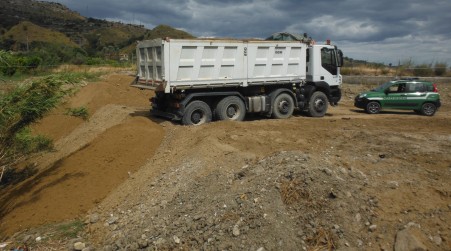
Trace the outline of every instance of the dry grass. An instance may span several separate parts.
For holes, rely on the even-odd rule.
[[[11,38],[18,42],[25,44],[35,41],[53,43],[62,44],[66,45],[70,47],[77,47],[79,46],[72,41],[66,36],[62,33],[50,30],[39,26],[27,21],[24,21],[11,28],[8,32],[3,35],[4,38]]]
[[[301,201],[302,200],[311,201],[311,192],[301,186],[302,181],[298,179],[294,179],[292,180],[284,180],[281,182],[280,191],[281,197],[283,202],[287,205],[291,205]]]
[[[113,73],[122,72],[126,71],[135,72],[134,66],[126,67],[103,66],[98,66],[80,65],[62,65],[52,70],[54,73],[71,72],[76,72],[97,73]]]
[[[308,250],[311,251],[322,251],[327,250],[331,251],[336,249],[336,247],[332,232],[330,230],[326,230],[322,228],[320,228],[313,237],[308,238],[307,241],[308,246],[309,244]]]

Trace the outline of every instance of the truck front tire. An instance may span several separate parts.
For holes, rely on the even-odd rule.
[[[320,91],[316,91],[311,95],[310,100],[308,104],[307,111],[308,115],[312,117],[322,117],[326,114],[328,107],[328,101],[327,97],[324,93]]]
[[[197,101],[193,101],[186,106],[185,111],[183,115],[182,120],[183,125],[199,125],[210,122],[212,119],[212,113],[210,108],[208,104],[202,101],[196,100]]]
[[[289,94],[285,93],[280,93],[274,100],[273,104],[272,117],[276,119],[285,119],[291,117],[294,110],[294,103],[293,99]]]
[[[239,97],[233,96],[228,96],[224,98],[217,104],[215,111],[215,114],[218,120],[223,120],[242,121],[245,117],[246,112],[246,108],[244,103]]]

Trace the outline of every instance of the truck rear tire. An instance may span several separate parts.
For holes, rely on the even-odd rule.
[[[246,112],[246,108],[244,103],[239,97],[233,96],[228,96],[224,98],[217,104],[215,111],[215,114],[218,119],[219,120],[223,120],[242,121],[245,117]]]
[[[272,107],[273,107],[272,114],[272,118],[279,119],[285,119],[291,117],[293,113],[294,109],[294,103],[293,99],[289,94],[285,93],[280,93],[274,100]]]
[[[314,117],[322,117],[326,114],[328,107],[328,101],[327,97],[324,93],[320,91],[317,91],[312,94],[307,108],[307,112],[309,116]]]
[[[210,108],[208,104],[202,101],[196,100],[197,101],[193,101],[186,106],[185,111],[183,115],[182,120],[183,125],[199,125],[210,122],[212,119],[212,113]]]

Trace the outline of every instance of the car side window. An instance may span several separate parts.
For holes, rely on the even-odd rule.
[[[422,83],[408,83],[407,86],[407,92],[425,92],[426,90],[426,88],[424,84]]]
[[[388,89],[388,93],[402,93],[406,91],[406,85],[405,83],[401,83],[399,84],[395,84],[389,87]]]

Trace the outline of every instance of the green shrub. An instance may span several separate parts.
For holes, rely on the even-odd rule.
[[[42,136],[33,136],[31,132],[28,128],[29,125],[41,118],[48,112],[59,104],[63,97],[71,92],[71,88],[67,88],[67,84],[70,83],[67,79],[57,75],[53,75],[35,80],[30,83],[19,85],[11,91],[0,93],[0,167],[14,168],[14,164],[20,160],[27,157],[31,153],[37,152],[52,148],[52,141]]]
[[[89,117],[89,113],[87,108],[83,106],[79,107],[73,108],[67,108],[66,111],[66,115],[74,116],[75,117],[79,117],[83,119],[83,120],[87,120]]]

